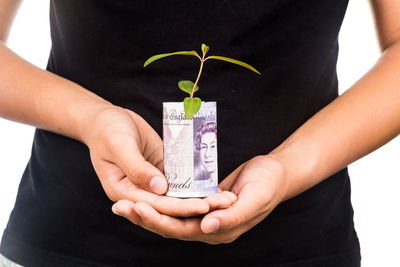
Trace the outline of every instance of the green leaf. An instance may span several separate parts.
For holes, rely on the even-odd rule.
[[[190,55],[195,56],[199,58],[201,58],[200,57],[197,52],[193,50],[194,51],[181,51],[170,53],[161,54],[155,55],[146,60],[145,64],[144,62],[144,67],[145,67],[151,63],[159,59],[170,56],[177,55]]]
[[[203,57],[205,57],[205,56],[209,50],[209,46],[208,46],[203,43],[201,46],[201,49],[203,53]]]
[[[244,62],[230,58],[221,56],[210,56],[206,58],[209,59],[216,59],[228,62],[239,65],[246,68],[251,70],[255,72],[260,75],[261,75],[261,73],[253,67],[250,65]]]
[[[201,99],[197,97],[192,98],[188,97],[187,96],[184,100],[184,104],[185,118],[188,119],[192,118],[194,114],[196,114],[199,110],[201,106]]]
[[[191,81],[187,80],[183,80],[178,82],[178,87],[185,92],[189,93],[190,94],[191,94],[194,86],[194,83]],[[200,87],[196,85],[196,87],[194,91],[195,93],[199,88]]]

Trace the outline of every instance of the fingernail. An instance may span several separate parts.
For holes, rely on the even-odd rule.
[[[228,196],[232,202],[235,202],[237,199],[236,193],[235,195],[233,192],[228,191]]]
[[[140,218],[142,218],[142,215],[140,210],[135,206],[134,209],[136,213],[139,217]]]
[[[158,176],[156,176],[152,178],[150,182],[150,188],[152,191],[153,192],[157,194],[163,194],[165,192],[166,188],[166,183],[165,179],[162,178]]]
[[[204,229],[206,234],[215,232],[216,231],[217,231],[220,225],[220,224],[219,220],[215,218],[210,218],[212,219],[207,219],[204,223]]]
[[[117,207],[116,208],[116,204],[115,203],[112,207],[112,212],[117,215],[121,216],[121,214]]]

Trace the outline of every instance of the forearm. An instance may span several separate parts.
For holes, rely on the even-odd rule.
[[[6,1],[0,1],[0,40],[6,41],[8,38],[9,33],[11,29],[11,23],[16,15],[17,12],[22,2],[22,0],[10,0]]]
[[[76,139],[82,142],[85,124],[90,120],[90,116],[99,110],[112,106],[109,102],[73,82],[37,67],[24,60],[15,54],[2,42],[0,42],[0,116],[7,119],[24,123]]]
[[[400,133],[400,41],[388,48],[374,67],[361,79],[343,94],[316,114],[304,124],[284,142],[269,154],[283,164],[288,180],[288,191],[285,200],[295,196],[320,182],[349,164],[376,149],[395,137]]]

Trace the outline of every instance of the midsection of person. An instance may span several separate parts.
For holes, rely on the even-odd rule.
[[[143,63],[151,55],[168,51],[199,49],[202,42],[210,45],[210,54],[227,55],[251,63],[262,73],[262,77],[240,70],[235,66],[218,62],[207,62],[198,94],[204,101],[218,101],[218,173],[220,181],[239,165],[254,156],[267,153],[277,146],[305,121],[337,96],[336,63],[338,46],[337,37],[348,1],[199,1],[103,1],[53,0],[50,8],[52,48],[47,70],[77,83],[116,105],[133,110],[140,115],[161,135],[162,120],[161,116],[162,102],[182,100],[185,95],[178,90],[177,82],[182,79],[194,79],[198,67],[191,57],[171,58],[144,70]],[[24,173],[16,204],[2,242],[3,249],[16,247],[18,241],[50,254],[63,255],[71,259],[115,265],[121,265],[187,261],[195,259],[200,262],[205,254],[209,264],[223,262],[244,266],[258,263],[275,264],[321,259],[329,255],[344,257],[346,251],[352,251],[354,257],[358,256],[358,240],[353,228],[349,180],[345,169],[306,192],[282,203],[262,222],[231,244],[213,246],[202,243],[165,239],[130,223],[126,220],[111,213],[112,201],[107,198],[91,164],[87,147],[78,141],[46,131],[36,129],[31,159]]]

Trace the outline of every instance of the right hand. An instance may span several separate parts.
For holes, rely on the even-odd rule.
[[[168,187],[167,180],[163,174],[163,144],[161,139],[151,126],[139,115],[129,110],[116,106],[108,106],[96,113],[84,127],[83,132],[83,140],[89,148],[92,163],[107,196],[114,202],[125,199],[134,202],[145,202],[161,213],[177,217],[187,217],[206,213],[211,210],[230,206],[235,199],[231,192],[222,192],[206,199],[181,199],[163,196]]]

